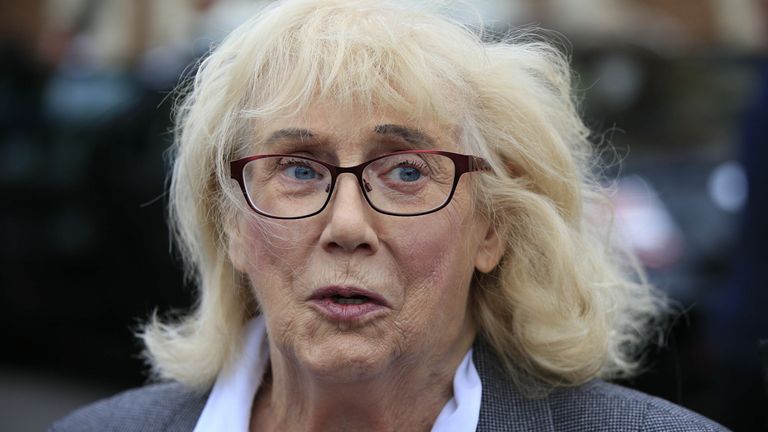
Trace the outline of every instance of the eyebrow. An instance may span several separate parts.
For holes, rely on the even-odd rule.
[[[284,128],[274,132],[265,140],[265,144],[269,145],[281,140],[288,139],[308,140],[315,138],[315,136],[310,129],[296,128]]]
[[[410,144],[418,148],[430,148],[434,147],[434,139],[431,137],[416,129],[410,128],[405,126],[393,124],[386,124],[382,125],[377,125],[374,129],[374,133],[381,135],[389,135],[398,137],[404,140]]]
[[[388,136],[392,136],[400,138],[417,148],[434,148],[434,139],[428,135],[416,129],[401,125],[393,124],[376,125],[373,130],[377,135]],[[311,130],[303,128],[283,128],[272,133],[265,141],[265,145],[269,146],[279,141],[292,139],[304,141],[305,140],[313,140],[316,136]]]

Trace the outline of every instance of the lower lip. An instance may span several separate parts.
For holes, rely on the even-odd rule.
[[[385,312],[386,307],[377,303],[369,302],[358,304],[342,304],[336,303],[328,298],[310,300],[310,304],[326,318],[330,321],[352,323],[358,323],[365,319],[371,319]]]

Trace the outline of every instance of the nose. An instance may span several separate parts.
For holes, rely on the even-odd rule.
[[[343,175],[338,176],[335,190],[328,207],[325,211],[328,219],[320,238],[321,245],[328,253],[356,253],[373,254],[379,249],[379,239],[372,222],[375,217],[375,212],[367,203],[353,175]]]

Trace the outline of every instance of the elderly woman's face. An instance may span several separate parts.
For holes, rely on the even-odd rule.
[[[474,270],[489,271],[498,263],[502,245],[487,223],[472,210],[469,175],[463,175],[450,205],[434,213],[411,218],[379,214],[368,205],[353,174],[341,174],[329,205],[318,215],[298,220],[271,220],[255,214],[241,214],[237,228],[230,233],[230,256],[237,269],[247,274],[266,320],[271,346],[283,358],[293,361],[312,373],[341,380],[359,380],[408,363],[440,361],[467,349],[476,332],[468,311],[469,286]],[[397,116],[385,114],[371,116],[318,107],[302,115],[274,120],[263,132],[267,142],[251,152],[303,155],[342,166],[356,165],[384,153],[423,147],[461,152],[450,132],[429,124],[415,124]]]

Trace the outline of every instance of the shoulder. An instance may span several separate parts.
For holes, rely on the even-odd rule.
[[[85,431],[118,431],[122,432],[137,431],[189,431],[193,429],[207,399],[207,394],[195,391],[179,383],[174,382],[150,385],[118,394],[110,398],[99,401],[75,411],[52,425],[48,432]]]
[[[580,386],[559,388],[543,397],[528,397],[518,390],[513,380],[503,371],[497,356],[485,342],[475,342],[473,359],[482,383],[482,394],[478,431],[524,430],[531,431],[617,431],[632,430],[644,432],[681,431],[727,431],[724,427],[700,415],[665,400],[633,390],[599,380],[595,380]]]
[[[728,429],[698,414],[660,398],[655,397],[630,389],[599,380],[595,380],[579,387],[559,389],[551,393],[547,398],[552,415],[553,424],[556,430],[624,430],[629,429],[643,431],[723,431]]]

